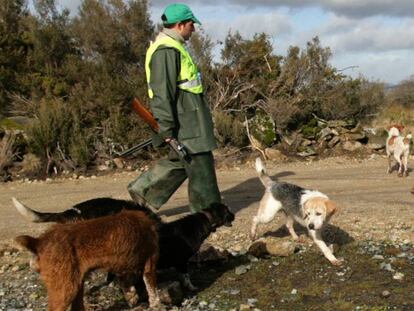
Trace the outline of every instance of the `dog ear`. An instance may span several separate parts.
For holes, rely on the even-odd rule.
[[[329,200],[328,199],[325,203],[326,211],[327,216],[331,216],[337,212],[338,210],[337,206],[336,205],[333,201]]]
[[[38,239],[32,237],[27,235],[22,235],[15,238],[15,242],[20,246],[28,250],[34,254],[37,254],[37,249]]]
[[[402,132],[405,127],[405,126],[398,124],[391,124],[393,125],[388,125],[386,128],[387,132],[389,132],[391,128],[395,127],[396,128],[397,128],[399,132]]]
[[[397,127],[400,132],[402,132],[405,127],[406,126],[400,125],[397,124],[395,127]]]

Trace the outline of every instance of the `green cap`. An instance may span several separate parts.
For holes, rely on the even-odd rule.
[[[201,25],[201,23],[194,15],[190,8],[185,4],[178,3],[174,3],[167,6],[164,11],[162,18],[164,24],[173,24],[184,21],[188,20],[192,20],[193,22]]]

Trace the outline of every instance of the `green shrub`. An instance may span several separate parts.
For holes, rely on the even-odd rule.
[[[215,126],[215,132],[217,140],[220,146],[224,146],[229,144],[235,146],[240,147],[245,146],[248,142],[247,133],[245,127],[242,122],[235,117],[230,114],[220,111],[214,111],[213,115]]]
[[[88,135],[86,131],[80,130],[82,127],[76,115],[69,105],[60,99],[53,98],[51,99],[43,99],[40,103],[35,122],[28,128],[29,140],[29,147],[33,153],[41,158],[43,163],[47,163],[47,170],[49,170],[54,166],[59,170],[66,169],[68,165],[71,167],[84,166],[88,163],[90,159],[87,140]],[[50,174],[50,171],[45,172]]]
[[[263,110],[257,109],[254,117],[249,120],[249,126],[251,134],[260,142],[265,146],[270,147],[275,142],[276,138],[275,127],[275,123],[271,117],[266,113]]]

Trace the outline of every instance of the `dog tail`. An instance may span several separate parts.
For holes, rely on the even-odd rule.
[[[26,206],[15,198],[16,197],[12,197],[12,201],[14,205],[20,214],[27,219],[32,222],[42,222],[41,219],[41,213],[33,210]]]
[[[406,135],[403,139],[403,144],[407,146],[409,145],[412,138],[412,136],[413,135],[410,134]]]
[[[16,236],[15,241],[16,243],[28,250],[34,254],[37,254],[37,251],[38,239],[27,235]]]
[[[23,217],[32,222],[37,223],[52,222],[56,222],[61,223],[66,222],[72,218],[76,217],[70,217],[71,215],[65,215],[69,213],[72,214],[76,214],[80,213],[72,209],[61,213],[57,212],[58,213],[40,212],[36,211],[26,206],[15,198],[13,196],[12,200],[14,205],[18,211]]]
[[[272,180],[268,175],[266,171],[266,169],[260,157],[258,157],[257,159],[256,157],[255,168],[259,175],[259,177],[264,186],[267,187],[272,181]]]

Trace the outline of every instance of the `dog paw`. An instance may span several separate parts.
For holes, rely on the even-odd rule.
[[[130,287],[132,288],[128,291],[124,293],[124,297],[129,307],[133,307],[136,306],[139,300],[139,297],[137,293],[136,292],[135,287]]]
[[[186,288],[190,291],[194,291],[198,290],[198,287],[197,287],[192,284],[188,284],[190,285],[186,285]]]
[[[295,241],[296,242],[302,244],[306,243],[307,241],[306,235],[301,234],[301,235],[296,238]]]
[[[332,265],[336,266],[340,266],[344,263],[344,259],[342,258],[336,259],[335,257],[335,259],[330,261]]]
[[[149,307],[149,310],[154,311],[164,311],[168,310],[166,308],[163,304],[160,303],[156,303],[158,304],[154,304]]]

